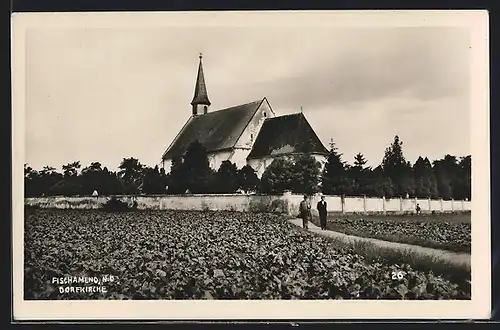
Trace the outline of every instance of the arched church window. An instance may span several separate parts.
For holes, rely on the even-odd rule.
[[[253,134],[251,134],[251,135],[250,138],[251,136],[251,141],[253,141]]]
[[[265,112],[263,114],[265,118],[267,115],[267,113]]]
[[[206,114],[208,109],[208,107],[206,106],[204,106],[204,114]]]

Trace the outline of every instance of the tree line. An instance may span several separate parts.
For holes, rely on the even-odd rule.
[[[166,174],[163,168],[145,166],[133,157],[123,159],[116,172],[108,169],[98,162],[93,162],[83,169],[79,160],[62,166],[62,172],[58,172],[54,167],[46,166],[38,171],[25,164],[25,196],[29,197],[63,195],[67,196],[90,195],[96,190],[99,195],[143,194],[232,193],[239,191],[269,194],[278,194],[287,191],[310,194],[318,192],[328,195],[335,195],[379,197],[391,198],[396,197],[459,199],[471,199],[471,155],[459,157],[448,155],[432,162],[426,157],[419,157],[413,165],[403,155],[402,141],[396,135],[394,140],[386,149],[381,164],[374,168],[366,165],[367,161],[361,153],[356,154],[352,165],[343,160],[343,156],[332,141],[324,168],[312,155],[306,154],[276,158],[265,170],[260,179],[251,166],[246,165],[240,168],[230,161],[223,161],[217,171],[210,168],[206,150],[201,143],[195,141],[190,144],[183,158],[173,159],[170,172]]]

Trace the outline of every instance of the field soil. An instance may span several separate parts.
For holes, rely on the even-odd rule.
[[[327,229],[337,232],[360,237],[380,239],[386,241],[402,243],[419,246],[448,251],[470,253],[471,249],[471,213],[451,213],[449,214],[395,215],[380,216],[382,215],[348,215],[330,214],[327,219]],[[319,220],[316,216],[312,221],[319,226]]]
[[[341,240],[350,243],[362,242],[371,243],[379,247],[391,249],[399,251],[405,251],[422,256],[428,256],[433,259],[438,259],[450,264],[461,265],[470,268],[471,264],[471,255],[468,253],[462,253],[436,249],[413,245],[376,239],[345,234],[343,233],[330,230],[322,230],[313,222],[308,225],[310,231],[316,234]],[[297,226],[302,226],[302,219],[293,219],[289,221]]]
[[[336,244],[331,239],[300,229],[283,216],[275,214],[256,214],[232,212],[158,211],[107,212],[96,210],[69,210],[25,209],[24,263],[24,291],[26,300],[43,299],[313,299],[470,299],[470,283],[463,281],[454,282],[431,272],[416,270],[406,263],[389,263],[367,260],[352,249]],[[92,285],[106,286],[106,291],[95,292],[69,291],[72,287],[80,287],[88,284],[63,281],[68,278],[76,279],[90,278],[109,279]]]

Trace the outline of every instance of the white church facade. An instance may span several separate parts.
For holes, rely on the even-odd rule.
[[[204,146],[207,151],[210,167],[217,170],[223,161],[229,160],[239,168],[250,164],[260,178],[267,166],[277,157],[290,156],[307,153],[315,157],[323,166],[326,161],[328,152],[302,113],[277,116],[266,97],[259,100],[214,111],[210,109],[211,104],[209,100],[203,70],[201,54],[193,99],[191,103],[192,114],[170,144],[162,156],[162,167],[169,173],[172,162],[175,158],[182,158],[190,143],[197,140]]]

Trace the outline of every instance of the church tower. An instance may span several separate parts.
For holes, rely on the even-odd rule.
[[[193,116],[204,114],[208,113],[208,109],[211,104],[208,98],[208,96],[204,78],[202,62],[202,55],[200,52],[199,59],[199,64],[196,83],[195,88],[194,95],[193,99],[191,103],[192,107],[192,112]]]

